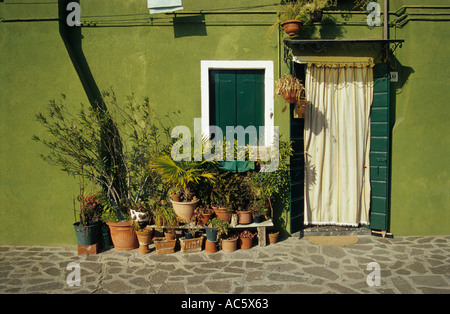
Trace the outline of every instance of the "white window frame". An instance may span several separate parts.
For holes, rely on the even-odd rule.
[[[210,137],[209,136],[209,120],[210,116],[209,91],[209,70],[264,70],[264,111],[265,145],[267,148],[273,145],[274,125],[274,82],[273,61],[252,60],[250,61],[205,60],[201,60],[201,126],[203,135]]]

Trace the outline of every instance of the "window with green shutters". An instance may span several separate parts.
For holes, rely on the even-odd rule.
[[[227,126],[241,126],[246,129],[249,126],[255,126],[259,136],[259,127],[264,125],[264,70],[210,70],[209,74],[210,120],[210,125],[215,125],[220,127],[225,135]],[[249,143],[247,138],[245,143]]]

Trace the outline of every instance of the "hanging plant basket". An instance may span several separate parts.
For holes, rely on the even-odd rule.
[[[285,33],[289,35],[289,36],[293,36],[298,35],[303,25],[303,22],[299,20],[294,20],[296,19],[293,20],[288,20],[282,23],[281,24],[281,25],[284,29]]]

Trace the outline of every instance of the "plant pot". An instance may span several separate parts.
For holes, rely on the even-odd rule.
[[[89,226],[84,226],[79,222],[77,222],[73,224],[78,245],[83,246],[91,245],[96,243],[99,241],[101,226],[102,225],[98,222],[87,225]]]
[[[193,238],[193,234],[190,232],[184,232],[184,237],[187,241],[187,239],[192,239]]]
[[[213,212],[209,212],[211,213],[201,214],[197,217],[197,222],[198,220],[199,225],[203,226],[212,218]]]
[[[202,250],[203,238],[204,237],[199,237],[197,238],[188,239],[184,238],[180,238],[180,243],[181,251],[184,253],[199,252]]]
[[[260,215],[255,217],[254,216],[253,220],[255,223],[259,223],[263,222],[265,218],[264,217],[263,215]]]
[[[156,253],[159,254],[167,254],[174,253],[175,251],[176,239],[174,240],[167,240],[163,237],[155,237],[153,240],[155,245]]]
[[[217,241],[212,242],[207,239],[205,243],[205,252],[208,253],[213,253],[217,252]]]
[[[110,229],[111,238],[114,246],[117,250],[132,250],[138,248],[139,245],[135,231],[131,226],[131,221],[127,222],[121,222],[113,223],[109,222],[107,223]]]
[[[296,103],[297,99],[297,91],[293,91],[289,92],[282,92],[282,95],[286,102],[292,104]]]
[[[279,234],[279,232],[274,232],[276,233],[270,233],[268,234],[269,238],[269,243],[272,244],[277,242]]]
[[[295,109],[296,113],[299,118],[304,118],[304,117],[308,103],[309,102],[305,100],[301,100],[299,101],[298,101],[295,107]]]
[[[152,237],[153,231],[152,229],[147,229],[147,230],[140,232],[142,231],[135,231],[138,239],[139,244],[138,253],[139,254],[143,255],[149,253],[150,251],[148,245],[149,247],[150,242]]]
[[[253,238],[249,238],[251,237],[246,238],[240,237],[240,249],[246,250],[244,249],[250,249],[252,246]]]
[[[229,223],[230,223],[232,215],[230,212],[226,212],[228,211],[224,208],[214,208],[214,212],[217,217],[218,218]]]
[[[172,200],[177,201],[175,202],[180,202],[181,198],[181,193],[173,193],[172,195],[171,193]]]
[[[247,224],[252,223],[253,219],[252,218],[252,211],[250,210],[246,211],[237,211],[237,214],[239,218],[239,224]]]
[[[211,227],[205,227],[206,234],[207,236],[207,240],[208,240],[212,242],[216,242],[217,240],[217,230],[215,228]]]
[[[234,252],[237,248],[237,242],[238,238],[236,235],[235,237],[228,239],[222,239],[222,250],[225,252]]]
[[[283,26],[285,33],[289,35],[289,36],[293,36],[297,35],[300,31],[302,26],[303,26],[303,22],[299,20],[288,20],[280,24]]]
[[[310,12],[310,20],[313,22],[320,22],[322,20],[323,10],[321,9],[317,9],[312,12]]]
[[[176,235],[175,231],[166,231],[165,230],[164,235],[167,241],[170,241],[176,239]]]
[[[172,200],[173,209],[176,215],[184,222],[190,222],[191,218],[193,215],[194,211],[197,207],[197,203],[198,204],[200,200],[198,198],[197,200],[189,202],[179,202]]]

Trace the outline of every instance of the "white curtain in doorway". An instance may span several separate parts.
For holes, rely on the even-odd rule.
[[[370,167],[369,162],[370,140],[370,112],[373,96],[373,60],[368,58],[345,59],[338,57],[333,59],[319,60],[307,62],[305,85],[307,98],[311,103],[306,113],[304,137],[305,143],[305,224],[358,226],[369,222],[370,195]]]

